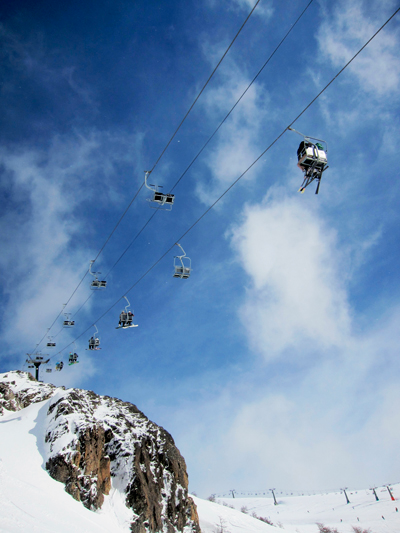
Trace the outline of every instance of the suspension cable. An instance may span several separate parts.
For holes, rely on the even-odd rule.
[[[325,91],[338,77],[380,32],[400,10],[400,6],[387,20],[343,67],[331,80],[311,101],[297,116],[270,144],[253,162],[206,210],[178,239],[175,239],[174,244],[167,249],[160,257],[127,291],[92,324],[77,337],[56,354],[53,355],[50,359],[61,353],[80,338],[114,308],[120,300],[121,300],[152,271],[159,262],[174,248],[175,244],[184,238],[208,213],[239,181],[276,143],[285,133],[310,107]]]
[[[212,139],[230,115],[267,65],[283,43],[302,17],[314,0],[310,0],[306,7],[304,9],[281,40],[274,50],[247,87],[225,117],[194,158],[177,181],[171,190],[172,192],[194,163]],[[106,278],[123,257],[155,215],[159,209],[157,209],[137,234],[107,273],[105,277]],[[92,295],[88,297],[88,298],[74,314],[76,316]],[[256,6],[252,9],[254,10]]]
[[[307,10],[313,1],[311,0],[296,20],[291,26],[285,35],[255,76],[247,87],[224,118],[197,154],[184,171],[172,188],[171,191],[172,192],[188,171],[200,155],[222,126],[245,95],[250,88],[267,65],[283,43],[294,28]]]
[[[153,166],[150,172],[153,171],[164,154],[191,111],[220,65],[239,35],[256,8],[260,1],[261,0],[257,0],[255,4],[236,34],[221,58],[197,96],[178,126],[170,139]],[[97,254],[93,262],[97,260],[114,233],[120,224],[136,198],[143,187],[145,183],[143,182],[123,213],[111,232]],[[52,328],[62,313],[67,304],[68,304],[88,273],[88,270],[64,306],[40,341],[37,346],[39,346],[43,340]],[[131,245],[130,244],[122,255],[117,261],[114,266],[116,265]],[[86,303],[91,296],[84,302]],[[111,271],[113,267],[109,270]]]
[[[242,30],[254,11],[258,4],[259,4],[260,0],[257,1],[247,17],[241,26],[221,58],[202,88],[187,112],[170,139],[158,158],[150,171],[152,172],[160,160],[174,138],[185,120],[191,111],[203,92],[218,68],[227,54]]]

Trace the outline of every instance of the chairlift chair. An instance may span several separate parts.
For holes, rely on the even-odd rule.
[[[65,364],[61,361],[62,362],[57,362],[55,366],[55,370],[57,371],[61,371],[64,365]]]
[[[56,343],[52,341],[52,337],[50,336],[48,336],[49,341],[47,342],[46,346],[50,348],[56,347]]]
[[[79,362],[78,359],[78,354],[75,352],[70,352],[69,355],[69,364],[70,366]],[[61,371],[62,367],[62,365],[60,369]]]
[[[71,313],[64,313],[64,315],[66,318],[67,319],[63,321],[63,327],[65,327],[69,328],[74,326],[75,325],[75,321],[70,320]]]
[[[126,329],[134,327],[139,327],[133,323],[133,319],[134,315],[132,311],[128,310],[128,307],[130,307],[130,305],[129,301],[125,295],[124,297],[127,302],[127,305],[123,311],[121,311],[119,318],[119,325],[115,328],[118,329]]]
[[[321,180],[322,174],[328,167],[327,152],[328,150],[326,141],[308,136],[307,136],[290,127],[288,129],[297,133],[303,138],[297,151],[298,162],[297,165],[304,173],[304,179],[302,185],[299,190],[303,194],[306,188],[312,181],[317,180],[318,183],[315,194],[318,194]]]
[[[90,263],[89,269],[89,273],[94,276],[95,279],[91,282],[90,287],[93,290],[99,290],[107,287],[107,283],[104,279],[103,281],[99,280],[97,275],[102,273],[100,272],[92,272],[91,268],[95,260],[91,260]]]
[[[51,368],[47,368],[46,371],[46,373],[52,373],[52,369]]]
[[[151,172],[152,171],[145,171],[145,186],[153,192],[153,197],[146,199],[150,202],[158,204],[157,206],[149,206],[156,209],[172,210],[172,206],[174,202],[175,198],[174,194],[168,193],[163,193],[157,189],[162,188],[162,186],[157,186],[153,184],[148,184],[147,179]]]
[[[191,259],[188,257],[186,257],[186,254],[181,245],[177,243],[174,243],[182,249],[183,255],[177,256],[174,257],[174,270],[173,277],[177,278],[186,279],[190,278],[191,270]]]
[[[96,325],[94,325],[96,331],[95,333],[89,340],[88,350],[92,351],[93,350],[99,350],[102,348],[99,348],[100,342],[99,338],[96,336],[98,332]]]

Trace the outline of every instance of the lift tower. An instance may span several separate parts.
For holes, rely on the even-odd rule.
[[[45,360],[43,356],[40,352],[37,352],[33,354],[27,354],[29,358],[25,360],[28,364],[28,368],[35,368],[35,377],[38,382],[39,380],[39,368],[41,364],[47,364],[49,361],[49,359]]]

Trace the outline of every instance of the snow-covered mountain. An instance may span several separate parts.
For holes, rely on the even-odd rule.
[[[169,433],[152,422],[133,405],[114,398],[99,396],[90,391],[75,389],[65,389],[36,381],[30,374],[21,372],[8,372],[0,376],[0,446],[1,458],[0,477],[5,476],[11,485],[15,484],[13,466],[25,463],[25,455],[33,461],[28,463],[18,477],[20,483],[15,486],[17,494],[26,484],[36,486],[36,477],[51,491],[49,482],[52,478],[63,483],[67,493],[83,506],[92,511],[102,509],[106,499],[111,494],[107,505],[120,507],[122,500],[127,508],[123,510],[123,523],[128,523],[132,533],[165,532],[199,533],[200,529],[195,505],[188,495],[188,479],[185,462]],[[19,504],[13,499],[9,501],[9,505],[24,509],[27,501],[18,497]],[[28,498],[37,501],[36,496],[31,494]],[[43,473],[47,476],[48,482],[44,481]],[[119,522],[119,512],[114,516]],[[27,438],[30,446],[25,445]],[[0,483],[4,487],[4,478]]]
[[[270,497],[220,498],[213,502],[189,496],[185,462],[167,432],[147,419],[135,406],[113,398],[99,396],[89,391],[59,388],[38,382],[25,372],[0,373],[0,533],[34,532],[41,533],[100,533],[146,532],[172,533],[203,533],[276,533],[281,530],[290,533],[318,533],[324,523],[326,533],[400,533],[400,484],[391,486],[394,502],[385,487],[376,490],[377,502],[371,490],[348,491],[349,505],[341,492],[308,496],[278,496],[277,506]]]

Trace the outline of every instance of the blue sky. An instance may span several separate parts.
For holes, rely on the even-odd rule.
[[[303,133],[327,140],[329,164],[317,197],[312,186],[299,195],[302,175],[295,162],[299,136],[288,131],[237,184],[180,242],[193,264],[190,280],[173,279],[173,249],[128,294],[139,328],[123,331],[115,329],[124,300],[99,320],[293,120],[398,7],[395,1],[314,1],[224,125],[176,187],[172,212],[158,212],[108,276],[108,289],[94,294],[76,315],[74,330],[61,329],[61,317],[51,331],[65,362],[74,338],[81,363],[42,377],[56,384],[85,388],[135,403],[145,414],[171,432],[187,462],[191,489],[203,497],[230,489],[257,490],[274,486],[287,490],[317,490],[395,482],[400,472],[397,449],[400,435],[399,346],[400,293],[398,280],[399,228],[399,15],[392,20],[361,54],[293,126]],[[0,372],[21,367],[67,301],[143,181],[145,170],[152,167],[255,2],[248,0],[184,2],[71,2],[65,7],[46,0],[35,2],[17,1],[3,5],[0,12],[1,60],[0,195],[2,348]],[[309,2],[262,0],[152,174],[150,181],[170,190]],[[107,273],[153,213],[146,199],[151,193],[143,188],[96,262],[94,270]],[[91,294],[87,277],[65,310],[74,315]],[[94,328],[82,333],[96,322],[103,350],[91,354],[85,348]]]

